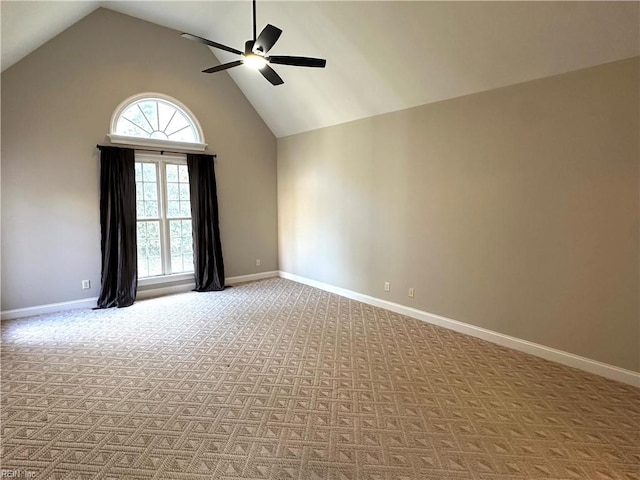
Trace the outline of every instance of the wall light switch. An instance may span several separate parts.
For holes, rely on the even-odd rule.
[[[91,288],[90,284],[90,280],[82,280],[82,289],[89,289]]]
[[[385,282],[384,285],[384,291],[390,291],[390,282]]]

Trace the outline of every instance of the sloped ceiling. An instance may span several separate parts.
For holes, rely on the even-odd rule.
[[[274,88],[257,72],[238,67],[228,72],[276,136],[281,137],[379,114],[549,76],[634,56],[640,55],[640,4],[636,2],[421,2],[262,1],[258,0],[258,31],[269,22],[285,31],[270,54],[315,56],[327,59],[327,69],[310,69],[281,66],[275,67],[286,83]],[[177,30],[192,33],[243,50],[244,42],[251,37],[251,2],[129,1],[21,2],[4,0],[1,4],[2,28],[2,71],[96,8],[104,7]],[[238,59],[233,55],[215,49],[211,65]],[[193,42],[193,48],[209,48]],[[186,41],[176,34],[176,41]]]

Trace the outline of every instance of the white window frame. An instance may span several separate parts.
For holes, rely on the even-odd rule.
[[[177,100],[165,94],[154,92],[144,92],[132,96],[126,99],[115,109],[111,119],[109,132],[108,136],[111,143],[161,149],[165,148],[169,150],[174,149],[193,151],[204,151],[207,147],[202,129],[195,115],[183,104]],[[144,100],[148,100],[152,101],[159,100],[170,104],[184,115],[192,124],[195,129],[199,141],[194,143],[188,142],[182,142],[160,139],[155,139],[120,135],[115,133],[118,121],[123,114],[131,105]]]
[[[169,271],[171,266],[170,243],[170,232],[168,226],[169,220],[180,220],[186,218],[167,218],[167,211],[168,207],[166,191],[167,193],[166,164],[186,165],[186,155],[174,154],[170,154],[140,153],[136,152],[135,163],[154,163],[157,165],[156,174],[158,186],[158,197],[159,227],[161,240],[161,261],[163,273]],[[138,286],[144,286],[178,282],[189,280],[195,280],[195,272],[182,272],[174,274],[172,273],[140,278],[138,278]],[[154,220],[156,219],[138,219],[136,215],[136,226],[138,221]]]

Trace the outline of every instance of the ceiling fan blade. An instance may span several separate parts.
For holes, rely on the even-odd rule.
[[[236,60],[238,61],[231,62],[224,64],[212,67],[209,68],[202,71],[204,73],[213,73],[225,70],[243,64],[243,60]]]
[[[196,41],[203,44],[216,48],[240,55],[244,53],[236,49],[204,38],[194,35],[187,33],[183,33],[181,36],[184,38]]]
[[[270,56],[269,59],[269,63],[285,65],[307,67],[311,67],[324,68],[326,65],[326,60],[317,58],[306,57],[292,56]]]
[[[284,82],[280,76],[268,65],[266,65],[258,71],[271,83],[271,84],[275,86],[283,84]]]
[[[259,53],[266,54],[273,46],[276,43],[282,32],[282,30],[268,23],[265,28],[261,32],[258,36],[253,47],[253,53]]]

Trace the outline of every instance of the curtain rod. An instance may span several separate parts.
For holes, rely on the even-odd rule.
[[[162,149],[140,148],[133,148],[133,150],[139,151],[158,152],[163,156],[165,152],[167,153],[184,154],[203,154],[210,155],[216,158],[216,154],[213,154],[205,151],[201,152],[189,151],[177,151]],[[108,147],[123,148],[131,148],[129,147],[120,147],[113,145],[102,145],[98,144],[95,146],[99,149]]]

